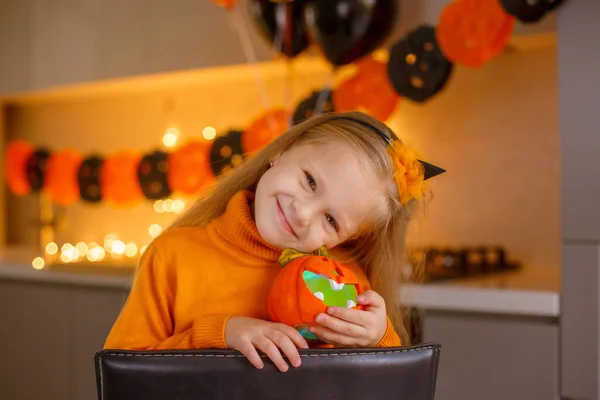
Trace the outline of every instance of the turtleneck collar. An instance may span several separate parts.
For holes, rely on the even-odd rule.
[[[282,250],[268,243],[262,238],[252,217],[249,203],[254,199],[254,194],[248,190],[238,192],[234,195],[228,204],[225,213],[211,222],[211,224],[219,235],[229,244],[237,247],[250,258],[259,262],[272,263],[277,263]]]

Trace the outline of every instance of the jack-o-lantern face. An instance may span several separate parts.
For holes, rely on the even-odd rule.
[[[138,166],[138,177],[141,188],[144,195],[147,199],[154,200],[165,198],[169,196],[172,192],[168,182],[168,154],[161,151],[154,151],[156,152],[144,156]]]
[[[271,287],[268,300],[268,308],[271,319],[275,322],[283,323],[298,329],[306,339],[313,340],[318,339],[306,330],[307,326],[314,325],[316,316],[320,313],[325,313],[329,306],[361,309],[363,306],[357,305],[356,297],[362,293],[357,277],[349,268],[338,262],[327,257],[327,253],[320,249],[315,255],[306,255],[293,250],[286,250],[280,258],[280,262],[283,266]]]
[[[91,203],[99,203],[102,199],[102,195],[100,183],[100,179],[101,169],[104,161],[103,158],[96,156],[91,156],[85,159],[84,159],[79,168],[78,173],[78,181],[80,196],[81,200]]]
[[[389,81],[398,94],[417,102],[423,102],[441,91],[451,76],[453,65],[442,53],[437,43],[434,27],[422,26],[394,45],[390,53],[387,72]]]

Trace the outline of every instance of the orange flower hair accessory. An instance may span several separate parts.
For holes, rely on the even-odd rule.
[[[388,153],[392,159],[394,170],[394,178],[398,187],[401,203],[405,204],[413,198],[420,199],[425,191],[425,170],[424,166],[418,158],[416,152],[405,144],[398,140],[393,140],[388,148]]]
[[[352,121],[370,129],[386,142],[388,146],[387,150],[392,160],[394,169],[394,177],[398,187],[401,203],[405,204],[413,198],[421,198],[425,191],[425,181],[436,176],[446,172],[446,170],[437,166],[418,159],[415,151],[394,137],[390,137],[380,129],[372,124],[366,121],[347,114],[340,114],[330,119],[343,119]]]

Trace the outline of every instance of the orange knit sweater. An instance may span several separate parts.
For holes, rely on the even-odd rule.
[[[278,258],[281,251],[265,242],[260,236],[250,213],[249,202],[253,193],[243,190],[235,195],[228,205],[225,213],[204,227],[178,228],[166,231],[151,244],[137,270],[129,296],[105,343],[105,349],[126,349],[133,350],[226,348],[225,325],[230,316],[245,316],[268,320],[267,299],[270,286],[280,269]],[[388,318],[388,329],[377,347],[400,346],[400,340]],[[366,288],[370,286],[363,272],[352,268]]]

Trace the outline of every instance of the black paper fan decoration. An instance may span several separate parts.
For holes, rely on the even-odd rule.
[[[213,142],[210,152],[210,164],[215,177],[230,170],[240,164],[244,161],[241,138],[243,133],[242,131],[234,130],[229,130],[225,135],[217,137]]]
[[[523,23],[534,23],[538,22],[561,4],[564,0],[499,0],[506,13],[513,16]]]
[[[332,90],[328,89],[324,89],[321,91],[314,91],[307,97],[300,102],[296,108],[293,115],[293,124],[295,125],[308,119],[314,116],[317,111],[320,114],[335,111],[332,98]]]
[[[104,159],[98,156],[89,156],[83,160],[78,170],[78,186],[79,184],[80,197],[83,201],[91,203],[99,203],[102,199],[101,185],[100,182],[101,170],[104,160]]]
[[[406,38],[399,41],[392,47],[389,58],[387,71],[390,82],[399,95],[418,102],[424,102],[442,90],[448,81],[453,71],[453,63],[445,58],[438,45],[433,27],[424,25],[408,33]]]
[[[168,153],[156,150],[158,151],[144,155],[138,166],[138,179],[143,193],[146,198],[152,200],[162,199],[168,197],[172,192],[167,180],[168,172]]]
[[[26,164],[26,169],[27,179],[32,191],[37,192],[43,188],[49,159],[51,155],[50,151],[44,148],[38,148],[29,157]]]

